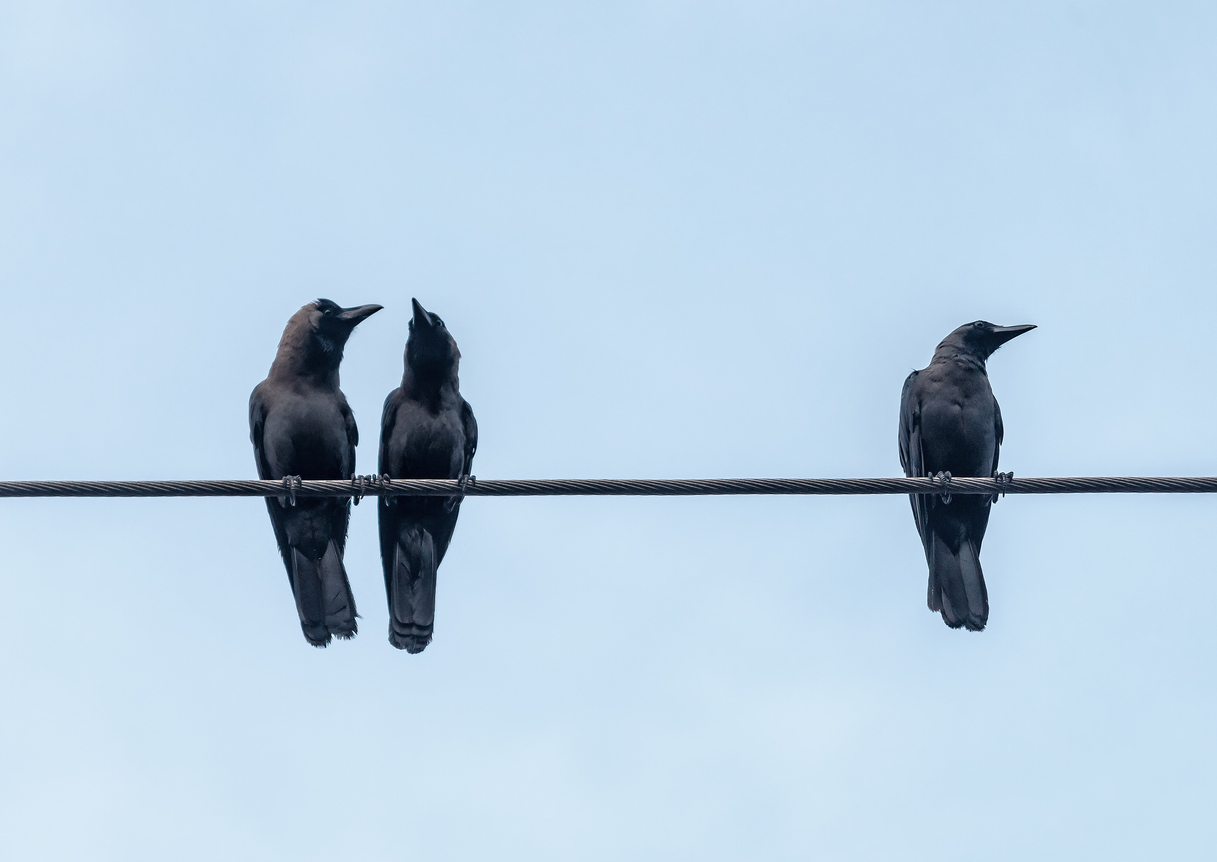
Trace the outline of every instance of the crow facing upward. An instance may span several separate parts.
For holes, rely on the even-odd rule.
[[[956,477],[994,477],[1004,432],[1001,413],[987,378],[986,359],[1005,342],[1036,327],[1032,325],[996,326],[983,320],[958,327],[939,344],[928,367],[907,376],[901,397],[899,445],[901,463],[907,477],[927,477],[944,471]],[[992,502],[989,496],[962,494],[951,498],[921,494],[909,496],[929,568],[928,607],[940,613],[947,626],[979,631],[986,626],[989,607],[979,556]]]
[[[250,430],[259,475],[263,480],[297,476],[303,479],[348,479],[354,476],[358,432],[353,415],[339,386],[339,367],[346,341],[357,324],[382,308],[376,304],[343,309],[328,299],[320,299],[301,308],[289,319],[267,378],[252,391],[249,407]],[[350,638],[357,633],[356,608],[342,560],[350,513],[349,498],[303,498],[291,503],[285,496],[266,500],[278,547],[285,563],[305,638],[314,646],[325,647],[333,637]]]
[[[392,478],[447,479],[468,478],[477,444],[477,426],[471,407],[459,394],[458,368],[460,352],[440,317],[427,311],[414,299],[401,386],[389,393],[383,409],[378,470]],[[390,616],[389,641],[397,648],[420,653],[432,639],[437,572],[452,537],[459,512],[458,498],[397,496],[384,498],[378,509],[381,551]]]

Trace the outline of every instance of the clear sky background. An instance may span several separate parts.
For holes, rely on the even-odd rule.
[[[896,436],[900,385],[951,328],[975,319],[1040,325],[989,362],[1007,425],[1002,466],[1024,476],[1216,474],[1217,14],[1209,3],[285,3],[178,3],[0,2],[0,273],[4,303],[3,478],[252,478],[246,409],[290,314],[314,297],[386,306],[351,338],[341,374],[363,435],[358,470],[374,471],[380,404],[399,379],[411,295],[444,317],[464,352],[460,381],[480,423],[479,477],[899,476]],[[255,499],[1,502],[0,841],[6,859],[565,860],[1208,858],[1216,841],[1217,500],[1200,496],[1009,498],[996,505],[983,555],[993,613],[984,634],[950,631],[925,606],[925,564],[906,498],[469,499],[441,572],[435,642],[414,658],[389,647],[373,503],[355,508],[346,560],[362,616],[360,636],[320,652],[304,643],[263,504]]]

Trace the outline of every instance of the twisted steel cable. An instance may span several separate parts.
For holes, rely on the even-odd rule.
[[[1000,479],[956,477],[832,479],[572,479],[516,480],[413,480],[368,476],[347,480],[300,480],[293,477],[283,480],[57,481],[0,481],[0,498],[65,497],[267,497],[340,497],[445,496],[490,497],[538,496],[692,496],[715,495],[839,495],[958,494],[1217,493],[1217,477],[1094,477],[1014,478],[1004,473]]]

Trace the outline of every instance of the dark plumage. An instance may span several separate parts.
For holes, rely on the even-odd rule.
[[[957,328],[939,344],[928,367],[907,376],[901,398],[899,438],[900,460],[907,477],[925,477],[943,472],[965,477],[994,477],[1003,435],[1002,415],[987,378],[986,360],[1002,344],[1035,326],[996,326],[983,320]],[[947,626],[979,631],[985,627],[990,610],[979,555],[990,512],[991,497],[959,494],[947,500],[937,495],[910,495],[912,508],[929,567],[928,607],[939,612]]]
[[[281,479],[289,475],[307,479],[348,479],[354,476],[358,432],[353,415],[339,386],[339,367],[347,339],[358,323],[382,308],[377,304],[345,309],[322,298],[301,308],[287,323],[268,377],[252,391],[249,408],[250,428],[259,476],[263,479]],[[288,573],[305,638],[314,646],[325,647],[333,637],[352,638],[357,630],[355,603],[342,561],[350,513],[350,499],[331,498],[299,498],[293,507],[287,497],[266,499],[275,536]]]
[[[458,368],[460,352],[440,317],[425,310],[415,298],[405,353],[405,369],[401,386],[387,395],[382,418],[379,471],[393,478],[455,479],[469,476],[477,443],[477,425],[470,406],[459,394]],[[390,615],[389,640],[396,647],[414,654],[422,651],[432,639],[437,571],[449,545],[458,518],[460,501],[452,497],[386,497],[379,507],[381,553]]]

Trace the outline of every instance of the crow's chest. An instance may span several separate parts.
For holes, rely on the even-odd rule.
[[[349,464],[350,446],[345,415],[340,403],[332,398],[292,395],[278,400],[267,415],[263,435],[263,446],[273,471],[281,475],[299,475],[304,478],[345,478],[353,471],[353,464]]]
[[[997,406],[986,376],[980,373],[960,373],[951,368],[936,375],[930,375],[921,383],[918,401],[921,445],[926,468],[931,471],[948,470],[957,475],[990,475],[997,444]]]
[[[463,471],[466,439],[459,411],[454,409],[429,410],[426,406],[408,402],[399,406],[385,451],[387,463],[383,466],[391,475],[401,478],[457,478]]]

